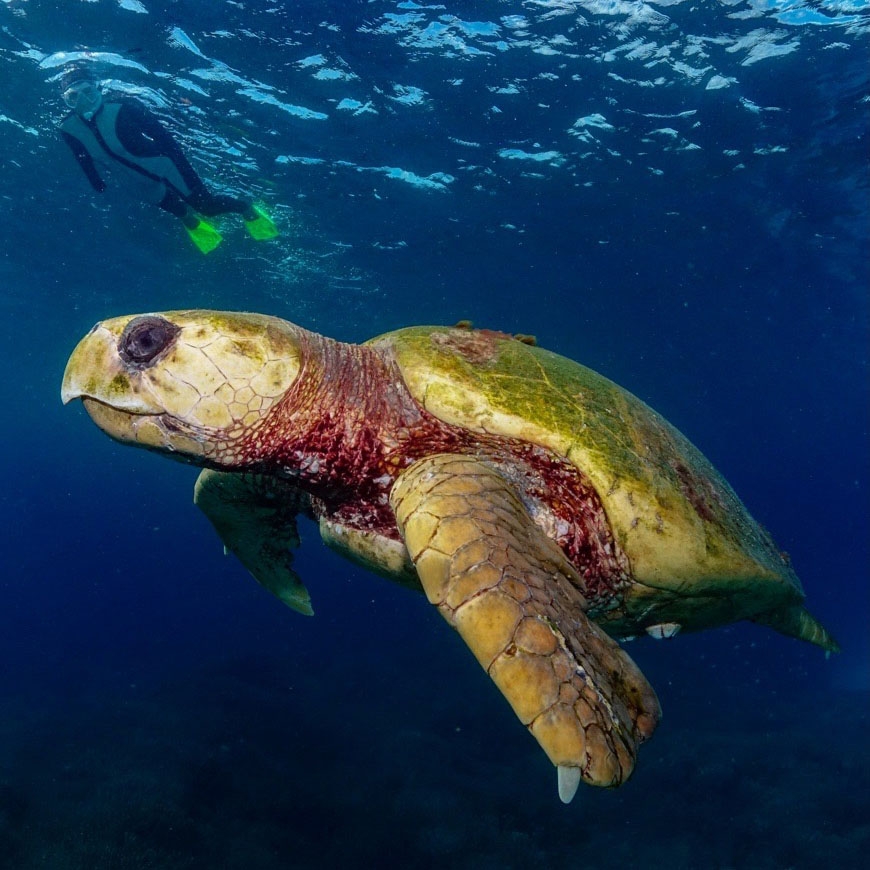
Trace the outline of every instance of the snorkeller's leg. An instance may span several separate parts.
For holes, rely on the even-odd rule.
[[[251,205],[249,201],[225,194],[214,194],[207,189],[204,183],[200,183],[197,187],[193,188],[190,195],[185,198],[197,212],[210,217],[228,213],[244,214],[249,211]]]

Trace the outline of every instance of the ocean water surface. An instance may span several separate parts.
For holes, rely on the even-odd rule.
[[[863,866],[870,844],[870,595],[868,591],[868,145],[870,5],[862,0],[527,0],[292,2],[273,0],[0,0],[0,107],[3,463],[0,616],[0,868],[553,868],[791,868]],[[99,318],[189,307],[260,311],[351,342],[409,324],[458,322],[538,336],[539,343],[600,371],[651,404],[702,449],[791,558],[813,611],[843,645],[836,657],[749,623],[629,648],[660,697],[665,715],[630,781],[615,792],[582,788],[570,807],[559,803],[553,768],[460,641],[424,598],[356,568],[324,548],[308,522],[296,564],[314,599],[314,618],[292,614],[253,582],[191,503],[196,470],[113,443],[96,430],[80,407],[60,405],[60,378],[74,344]],[[214,189],[254,195],[268,205],[283,233],[275,242],[254,243],[234,216],[219,221],[225,242],[204,258],[171,216],[116,192],[94,195],[57,133],[63,87],[73,70],[88,71],[111,95],[137,98],[160,116]]]

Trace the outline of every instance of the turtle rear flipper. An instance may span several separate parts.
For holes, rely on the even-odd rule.
[[[560,798],[570,802],[581,779],[597,786],[615,786],[625,781],[633,770],[638,744],[651,735],[661,714],[656,695],[632,660],[606,633],[587,618],[581,579],[557,545],[537,526],[510,485],[495,469],[473,457],[441,454],[416,462],[397,480],[390,497],[401,532],[429,600],[455,628],[558,769]]]
[[[768,626],[788,636],[809,642],[822,647],[827,653],[840,652],[840,646],[820,622],[814,618],[802,604],[790,604],[753,616],[751,621]]]
[[[220,472],[208,469],[201,472],[195,485],[194,502],[203,511],[217,531],[227,551],[234,553],[259,583],[291,608],[305,615],[313,615],[309,592],[292,568],[293,552],[300,544],[295,517],[300,513],[311,514],[307,495],[292,485],[277,478],[254,474]]]

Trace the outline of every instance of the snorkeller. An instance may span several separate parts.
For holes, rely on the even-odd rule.
[[[97,83],[81,77],[63,91],[63,100],[71,111],[60,124],[61,136],[71,150],[94,190],[101,193],[108,187],[100,171],[111,174],[112,180],[131,189],[134,195],[178,217],[197,248],[206,255],[221,243],[222,237],[216,228],[203,218],[229,213],[240,214],[250,235],[256,240],[273,239],[279,234],[276,226],[264,209],[249,200],[211,192],[189,162],[176,141],[158,118],[136,101],[106,101]]]

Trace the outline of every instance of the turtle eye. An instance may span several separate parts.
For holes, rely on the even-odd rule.
[[[160,317],[149,315],[134,318],[128,323],[121,336],[119,343],[119,355],[126,364],[140,368],[148,365],[171,347],[180,331],[179,327]]]

